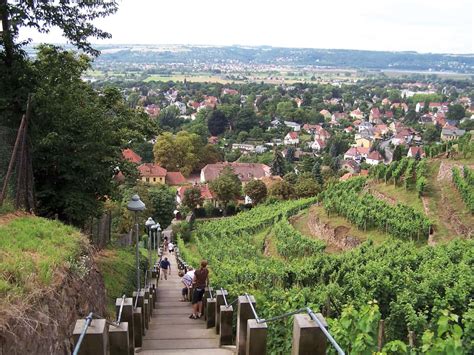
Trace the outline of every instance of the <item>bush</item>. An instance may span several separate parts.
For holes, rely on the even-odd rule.
[[[186,243],[190,241],[191,237],[191,224],[187,222],[184,221],[177,224],[173,225],[172,230],[173,230],[173,234],[182,239]]]

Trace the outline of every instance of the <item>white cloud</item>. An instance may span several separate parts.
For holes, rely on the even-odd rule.
[[[290,47],[340,48],[379,50],[412,50],[424,52],[474,53],[473,3],[469,0],[452,0],[448,2],[439,0],[319,0],[264,1],[252,0],[229,1],[215,0],[182,0],[178,2],[149,0],[121,0],[118,13],[96,22],[99,27],[112,33],[113,38],[100,43],[197,44],[229,45],[233,44],[282,46]],[[36,41],[61,42],[60,31],[54,31],[47,36],[40,36],[30,30],[22,32],[22,37],[31,37]]]

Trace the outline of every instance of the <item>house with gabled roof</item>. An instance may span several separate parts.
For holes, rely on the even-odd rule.
[[[136,164],[140,164],[142,162],[142,158],[136,153],[131,149],[127,148],[127,149],[122,150],[122,155],[124,159],[131,162]]]
[[[299,137],[298,132],[292,131],[294,132],[289,132],[284,138],[284,144],[287,145],[295,145],[299,144]]]

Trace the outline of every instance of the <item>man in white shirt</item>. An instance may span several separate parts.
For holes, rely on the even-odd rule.
[[[192,288],[192,284],[194,277],[194,271],[193,267],[189,266],[188,269],[189,271],[182,277],[181,281],[184,285],[185,286],[182,290],[182,300],[180,301],[187,301],[188,299],[189,290]]]
[[[174,244],[170,241],[168,244],[168,252],[171,254],[174,250]]]

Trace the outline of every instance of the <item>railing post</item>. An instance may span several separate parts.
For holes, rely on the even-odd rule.
[[[205,290],[205,292],[203,296],[202,302],[203,304],[203,308],[204,318],[207,322],[207,300],[210,299],[211,291],[212,293],[213,289],[212,287],[206,287]]]
[[[129,354],[132,355],[134,354],[134,334],[133,311],[133,298],[125,298],[124,300],[121,317],[121,322],[128,322],[129,350]],[[122,298],[116,298],[116,315],[118,316],[120,309]]]
[[[266,353],[267,328],[267,323],[259,323],[254,319],[247,319],[247,335],[246,350],[245,355],[265,355]]]
[[[233,309],[232,305],[227,308],[224,306],[220,306],[219,319],[220,317],[219,324],[219,346],[226,345],[232,345],[232,333]]]
[[[130,355],[129,344],[129,324],[126,322],[121,322],[118,326],[110,325],[109,326],[110,354],[119,355]]]
[[[216,319],[215,323],[216,329],[216,334],[219,334],[220,328],[219,326],[220,322],[220,316],[221,306],[225,304],[224,300],[224,296],[226,296],[227,298],[228,292],[225,290],[217,290],[216,293]]]
[[[137,308],[141,308],[140,309],[142,313],[141,322],[141,334],[144,335],[146,334],[145,320],[146,316],[145,310],[144,299],[144,290],[140,290],[139,292],[133,292],[133,296],[134,300],[138,297]]]
[[[312,320],[308,314],[298,314],[294,316],[292,347],[292,355],[322,355],[326,354],[326,348],[327,344],[326,337],[316,322]],[[316,316],[327,329],[327,324],[323,316],[319,312]]]
[[[138,307],[133,309],[133,323],[134,331],[133,329],[134,335],[134,343],[135,347],[141,347],[142,345],[143,330],[142,326],[143,322],[142,317],[143,317],[142,312],[142,307]]]
[[[238,299],[237,329],[237,355],[245,355],[246,350],[247,332],[247,320],[254,319],[254,315],[251,308],[251,303],[255,308],[255,300],[253,296],[249,296],[251,302],[250,304],[246,296],[239,296]]]
[[[206,328],[210,328],[215,326],[216,314],[216,299],[207,298],[205,313],[206,317]]]
[[[80,347],[78,354],[83,355],[91,354],[104,355],[108,355],[108,329],[105,319],[92,319],[92,320],[86,332]],[[80,319],[76,321],[75,327],[73,333],[73,339],[75,344],[76,344],[84,328],[86,321],[85,319]]]

